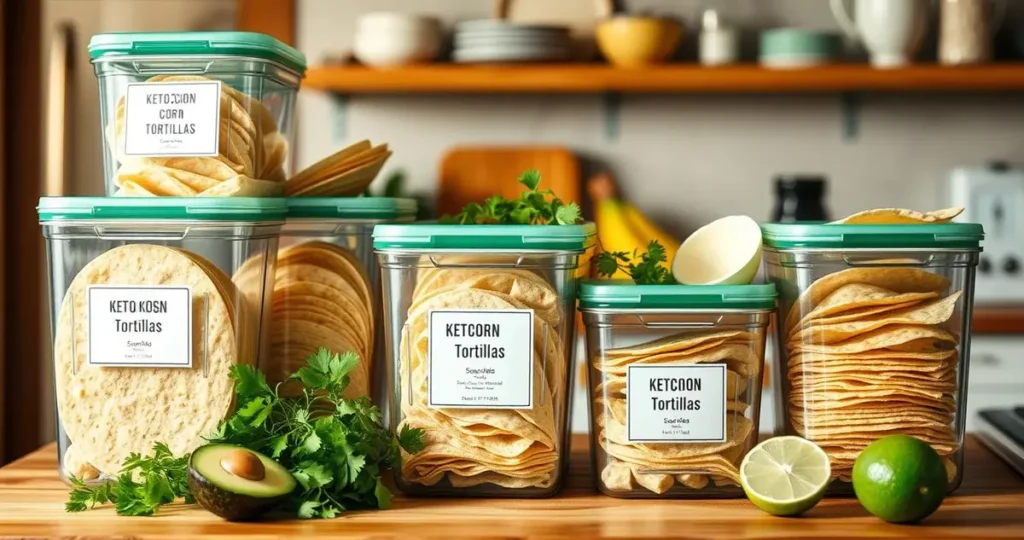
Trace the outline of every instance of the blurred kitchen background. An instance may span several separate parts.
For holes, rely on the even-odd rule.
[[[924,35],[911,67],[880,78],[867,66],[868,55],[841,31],[828,0],[665,0],[525,2],[486,0],[66,0],[4,4],[4,251],[4,266],[3,447],[2,462],[52,439],[52,400],[43,343],[48,334],[43,305],[24,310],[43,288],[32,260],[42,257],[34,207],[39,194],[91,195],[104,193],[97,88],[85,46],[90,36],[101,32],[242,29],[270,33],[305,52],[312,68],[299,98],[296,171],[361,138],[388,143],[394,153],[373,190],[398,173],[404,178],[403,195],[415,195],[431,207],[452,207],[463,189],[493,192],[487,181],[513,182],[508,175],[534,160],[550,180],[587,200],[587,179],[608,172],[622,197],[677,239],[723,214],[746,214],[760,220],[801,217],[797,211],[838,217],[871,207],[904,207],[925,210],[952,205],[967,205],[970,219],[986,225],[986,260],[980,273],[969,404],[970,409],[1024,402],[1024,279],[1018,258],[1024,254],[1024,144],[1024,1],[922,0]],[[654,15],[683,22],[682,43],[666,60],[691,66],[693,80],[710,80],[709,91],[693,92],[693,84],[672,82],[687,92],[605,92],[576,67],[530,71],[528,80],[515,80],[515,71],[493,72],[506,81],[464,79],[474,90],[530,87],[530,91],[457,92],[463,76],[454,69],[396,68],[377,73],[349,67],[356,35],[379,32],[362,16],[374,11],[437,17],[446,34],[437,60],[448,62],[452,29],[457,23],[503,15],[528,21],[571,23],[578,36],[588,36],[609,11]],[[966,40],[993,46],[979,52],[981,67],[940,67],[942,40]],[[760,61],[774,65],[842,62],[865,68],[809,71],[805,76],[753,68]],[[982,4],[983,16],[967,30],[943,29],[941,9],[970,9]],[[639,71],[618,80],[643,91],[658,82]],[[397,49],[374,51],[373,39],[364,45],[364,60],[387,58]],[[516,53],[485,47],[456,54],[500,55]],[[752,69],[700,66],[704,62],[737,62]],[[587,416],[580,387],[575,404],[577,421]],[[780,33],[762,48],[763,30],[796,29]],[[404,43],[412,38],[397,31],[386,42]],[[585,92],[565,91],[582,79]],[[700,53],[701,33],[708,33],[706,52]],[[477,185],[469,188],[461,180],[469,175]],[[758,58],[774,46],[775,57]],[[587,66],[604,66],[598,55]]]

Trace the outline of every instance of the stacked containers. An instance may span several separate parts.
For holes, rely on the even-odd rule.
[[[956,489],[962,479],[966,394],[975,273],[984,232],[979,224],[948,223],[891,225],[763,224],[766,275],[780,288],[780,321],[777,328],[782,387],[782,412],[786,433],[803,436],[819,444],[831,458],[833,475],[840,480],[831,487],[833,493],[850,493],[851,469],[858,453],[879,436],[902,433],[927,441],[946,461],[949,491]]]
[[[280,194],[282,185],[289,174],[289,152],[294,143],[293,112],[298,89],[305,70],[305,56],[270,36],[244,32],[109,33],[94,36],[88,46],[99,84],[107,195],[226,196],[270,196]]]
[[[73,475],[82,480],[104,480],[116,476],[124,459],[131,453],[149,454],[155,441],[165,442],[176,456],[192,450],[230,413],[233,398],[232,382],[227,373],[234,364],[256,365],[260,343],[267,328],[266,287],[274,273],[278,239],[286,209],[281,199],[153,199],[144,206],[130,199],[102,198],[42,198],[38,209],[47,247],[60,470],[63,479]]]
[[[404,492],[417,495],[536,497],[553,495],[563,484],[569,458],[569,392],[572,387],[576,304],[576,273],[580,258],[595,245],[594,225],[456,225],[410,224],[376,226],[373,235],[381,267],[392,426],[424,428],[426,448],[414,455],[404,455],[402,469],[396,472],[396,483]]]
[[[629,498],[706,498],[743,496],[739,484],[739,466],[744,456],[757,442],[766,334],[775,306],[776,294],[774,285],[695,286],[675,285],[636,285],[629,281],[584,282],[580,289],[580,306],[587,332],[587,357],[594,473],[599,489],[610,496]]]
[[[384,357],[381,324],[380,271],[370,238],[374,225],[386,222],[406,222],[415,220],[417,205],[413,199],[363,197],[359,198],[333,198],[303,197],[287,199],[288,217],[282,232],[279,264],[271,301],[272,330],[270,334],[269,355],[263,369],[273,385],[303,365],[307,356],[319,347],[333,344],[336,351],[354,350],[360,355],[360,363],[347,391],[349,397],[374,395],[383,406],[384,370],[374,367],[375,359]]]

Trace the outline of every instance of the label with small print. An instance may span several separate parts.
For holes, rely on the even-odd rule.
[[[534,349],[534,313],[530,309],[519,310],[432,310],[429,314],[428,379],[428,405],[433,408],[533,409]]]
[[[124,154],[128,156],[155,157],[194,156],[217,156],[219,152],[221,81],[206,81],[200,82],[129,83],[125,99],[124,137]]]
[[[88,331],[88,364],[96,366],[134,367],[192,367],[192,296],[190,287],[178,286],[108,286],[94,285],[87,288]]]
[[[634,364],[627,367],[627,442],[649,443],[666,442],[726,442],[726,366],[721,364],[711,365],[675,365],[667,366]]]

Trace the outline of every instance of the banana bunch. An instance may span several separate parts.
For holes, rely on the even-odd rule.
[[[609,252],[625,252],[644,251],[651,240],[656,240],[665,248],[667,257],[670,264],[681,243],[655,224],[632,204],[614,196],[610,176],[600,175],[591,179],[588,188],[594,201],[595,217],[601,250]],[[613,278],[630,278],[621,269]]]

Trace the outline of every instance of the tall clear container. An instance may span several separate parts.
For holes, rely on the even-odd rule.
[[[286,210],[283,199],[215,199],[42,198],[38,213],[46,243],[60,473],[65,480],[72,476],[85,481],[105,481],[116,477],[124,460],[132,453],[149,454],[155,442],[165,442],[176,456],[191,451],[229,415],[233,406],[233,383],[228,373],[233,365],[258,365],[267,323],[266,298],[275,267],[278,238]]]
[[[306,356],[324,343],[300,339],[312,325],[332,342],[359,353],[361,361],[350,382],[350,397],[371,395],[379,406],[386,407],[384,369],[376,363],[385,357],[381,309],[380,269],[371,238],[373,227],[378,223],[414,221],[418,205],[414,199],[371,197],[297,197],[288,199],[288,216],[281,234],[278,271],[271,299],[272,336],[269,355],[264,365],[269,382],[279,382],[303,365]],[[322,269],[325,273],[299,273],[310,266]],[[339,298],[331,289],[341,292]]]
[[[584,282],[580,288],[580,306],[587,332],[587,360],[593,467],[598,488],[607,495],[623,498],[715,498],[744,496],[739,483],[739,466],[747,452],[757,443],[767,327],[775,310],[776,291],[774,285],[698,286],[672,285],[641,285],[620,281]]]
[[[816,224],[763,224],[765,271],[780,290],[780,320],[777,329],[784,425],[787,434],[800,435],[819,444],[830,457],[835,479],[829,493],[850,495],[852,467],[859,452],[876,439],[893,434],[908,434],[929,443],[945,460],[950,492],[959,486],[963,475],[963,450],[971,322],[976,270],[984,232],[979,224],[939,224],[873,225]]]
[[[595,225],[489,225],[385,224],[374,227],[374,245],[381,264],[390,405],[392,426],[424,428],[426,447],[415,455],[404,455],[403,467],[395,476],[399,489],[414,495],[544,498],[557,492],[563,484],[568,464],[570,411],[575,335],[577,268],[581,257],[594,247]]]
[[[290,173],[290,154],[295,142],[294,109],[297,93],[306,69],[306,60],[303,54],[270,36],[249,32],[156,32],[148,33],[114,33],[95,35],[87,46],[99,84],[101,122],[107,195],[139,195],[194,196],[205,192],[209,195],[274,195]]]

